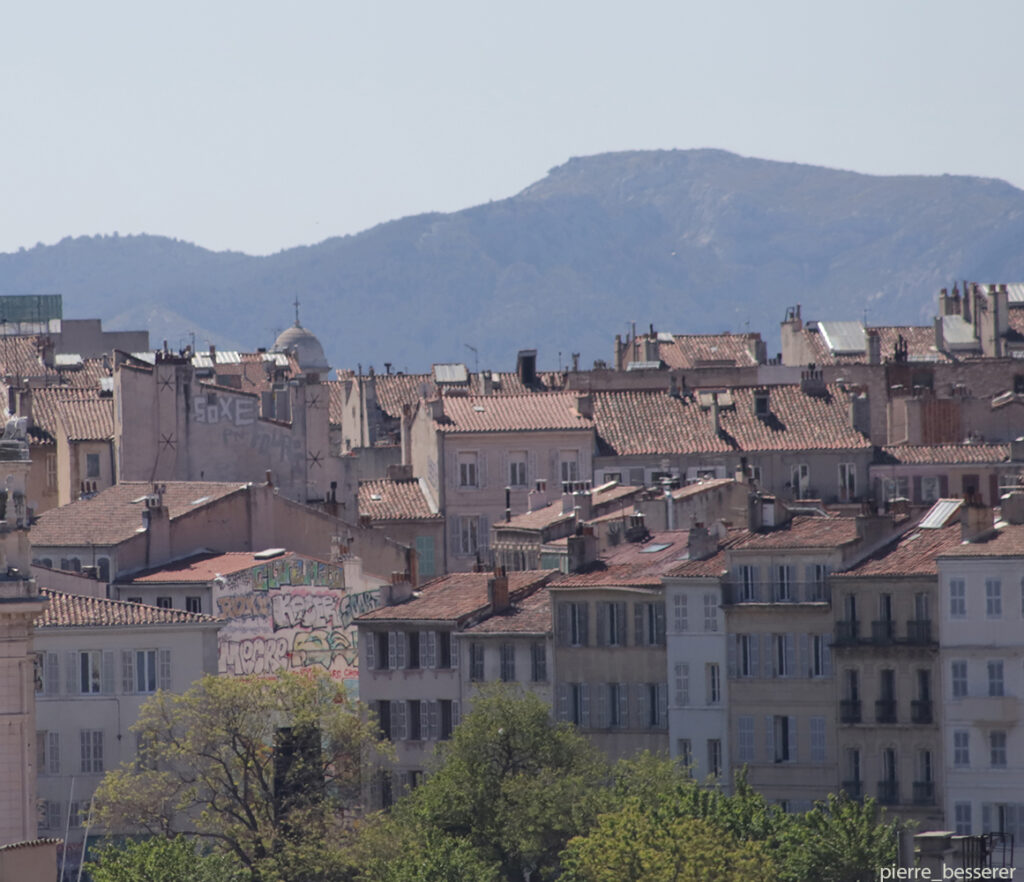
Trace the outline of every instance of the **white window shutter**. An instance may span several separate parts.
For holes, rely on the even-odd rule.
[[[608,604],[604,602],[598,602],[596,612],[597,634],[596,644],[601,647],[609,645]]]
[[[759,639],[759,634],[752,634],[750,637],[750,648],[751,664],[752,668],[751,672],[751,676],[757,678],[761,678],[761,663]]]
[[[45,693],[48,695],[57,695],[60,691],[59,668],[59,654],[55,652],[47,652],[45,662]]]
[[[459,701],[452,701],[452,722],[453,728],[458,726],[461,722],[461,706]]]
[[[638,602],[634,604],[634,645],[639,646],[646,645],[644,630],[644,604]]]
[[[580,724],[582,728],[591,728],[591,714],[590,699],[589,684],[582,683],[579,685],[581,710],[580,717],[581,717]]]
[[[801,633],[798,635],[799,645],[798,658],[796,672],[796,676],[802,676],[813,677],[813,661],[810,651],[811,642],[807,633]]]
[[[429,740],[436,741],[439,739],[440,730],[439,729],[439,706],[437,701],[428,701],[428,730]]]
[[[419,704],[420,718],[420,739],[424,741],[433,739],[430,726],[430,708],[431,702],[424,700],[420,700]]]
[[[162,649],[158,651],[158,688],[162,690],[170,690],[172,685],[171,649]]]
[[[593,727],[601,729],[608,728],[609,724],[608,701],[608,684],[601,683],[596,685],[595,717],[593,721]]]
[[[765,735],[766,757],[766,762],[775,762],[776,757],[775,750],[775,720],[774,716],[769,715],[765,717]]]
[[[65,653],[66,679],[66,690],[68,694],[76,694],[82,692],[79,673],[80,660],[79,653],[71,651]]]
[[[624,728],[629,727],[629,688],[627,683],[619,683],[619,727]]]
[[[135,690],[133,655],[132,651],[122,650],[121,654],[122,666],[122,690],[124,694],[133,694]]]
[[[773,635],[769,634],[764,634],[762,641],[762,669],[764,678],[770,678],[774,676],[774,669],[775,661],[773,657],[774,643]]]
[[[668,683],[659,683],[657,686],[658,712],[658,723],[659,727],[663,728],[667,727],[668,721]]]
[[[823,635],[823,674],[827,677],[832,677],[832,665],[831,650],[832,636],[829,632]]]
[[[797,735],[797,716],[788,716],[788,754],[790,762],[796,762],[798,758],[797,751],[798,740]]]
[[[398,633],[391,630],[388,634],[388,667],[393,670],[398,668],[398,664],[397,660],[398,656]]]
[[[361,631],[358,638],[364,643],[364,659],[368,671],[377,668],[375,648],[376,650],[376,636],[375,632],[369,631]]]
[[[450,650],[451,670],[458,670],[460,663],[461,643],[462,642],[454,638],[456,637],[455,632],[451,632],[449,639],[450,639]]]
[[[647,684],[643,683],[634,684],[635,707],[636,717],[634,724],[636,728],[648,728],[649,724],[648,707]]]
[[[403,631],[401,632],[396,632],[396,667],[403,670],[407,664],[407,634]]]
[[[401,700],[394,700],[391,706],[392,740],[398,741],[407,739],[406,710],[406,702]]]
[[[565,683],[557,683],[557,717],[559,721],[566,721],[569,719],[568,710],[568,698],[569,686]]]
[[[55,775],[60,773],[60,744],[58,731],[49,731],[47,734],[47,769],[50,775]]]
[[[728,635],[727,642],[727,669],[729,678],[736,678],[738,674],[738,653],[739,635]]]
[[[115,655],[113,651],[104,651],[102,654],[102,692],[109,695],[115,693]]]
[[[570,623],[569,614],[570,608],[569,603],[563,601],[556,604],[556,637],[559,645],[566,646],[570,644]]]
[[[786,672],[786,676],[792,677],[796,675],[795,652],[795,642],[794,635],[790,634],[785,634],[784,640]]]

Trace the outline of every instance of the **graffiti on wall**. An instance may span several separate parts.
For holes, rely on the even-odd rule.
[[[339,680],[357,677],[357,644],[353,619],[379,605],[378,589],[356,592],[346,589],[343,567],[319,561],[287,556],[248,569],[226,580],[214,596],[217,612],[228,621],[221,630],[219,645],[219,670],[226,674],[271,674],[282,669],[295,670],[322,668]]]

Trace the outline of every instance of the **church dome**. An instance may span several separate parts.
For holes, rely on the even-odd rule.
[[[305,373],[326,374],[330,371],[323,348],[317,337],[310,331],[302,327],[297,323],[283,332],[275,340],[273,351],[282,352],[294,352],[300,368]]]

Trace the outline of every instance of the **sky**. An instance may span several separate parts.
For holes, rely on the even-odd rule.
[[[609,151],[715,147],[745,155],[881,174],[957,174],[1001,178],[1024,189],[1024,70],[1006,37],[1023,31],[1024,5],[1017,0],[864,0],[860,2],[662,2],[435,0],[431,2],[322,0],[154,3],[57,1],[6,5],[0,31],[0,253],[80,235],[149,233],[179,238],[208,248],[262,254],[354,233],[394,218],[431,211],[451,211],[513,195],[570,158]]]

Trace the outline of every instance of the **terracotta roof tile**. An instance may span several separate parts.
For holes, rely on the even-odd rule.
[[[124,482],[105,489],[90,499],[82,500],[44,512],[32,529],[32,541],[35,546],[80,546],[87,545],[112,546],[131,538],[142,526],[143,497],[152,492],[152,484],[145,482]],[[172,520],[196,509],[200,506],[244,489],[247,485],[238,483],[212,482],[162,482],[167,487],[163,498]]]
[[[940,554],[941,557],[1024,557],[1024,525],[1004,524],[991,534],[979,540],[973,540],[968,543],[962,543]]]
[[[883,464],[938,464],[1003,463],[1009,460],[1010,450],[1009,444],[979,444],[914,445],[906,444],[886,446],[882,448]]]
[[[514,516],[508,521],[501,520],[495,522],[493,526],[496,530],[509,529],[532,530],[541,530],[555,525],[561,522],[571,520],[574,516],[573,512],[563,512],[561,500],[548,504],[531,512],[526,512]]]
[[[344,388],[343,381],[339,380],[329,381],[325,384],[328,390],[329,422],[332,426],[341,426],[344,418]]]
[[[594,422],[578,413],[576,395],[556,392],[513,395],[467,396],[445,396],[444,401],[444,416],[434,423],[444,433],[560,430],[591,430]]]
[[[432,511],[418,479],[406,480],[394,480],[380,479],[360,483],[358,493],[358,509],[360,517],[369,517],[372,521],[385,520],[410,520],[443,519],[443,515],[437,511]]]
[[[797,516],[781,527],[753,532],[748,532],[732,546],[733,550],[754,550],[778,548],[800,549],[805,548],[835,548],[839,546],[856,542],[858,538],[857,519],[850,517],[827,517]]]
[[[494,576],[490,573],[453,573],[426,583],[413,599],[397,605],[384,607],[365,613],[356,620],[360,623],[403,621],[455,621],[485,611],[488,605],[487,581]],[[522,596],[545,583],[556,571],[550,570],[512,572],[508,574],[510,596]]]
[[[661,586],[663,575],[678,566],[688,552],[689,531],[664,531],[642,543],[631,543],[616,550],[583,572],[558,576],[549,584],[552,589],[572,588],[633,587],[657,588]]]
[[[912,361],[950,362],[950,358],[944,353],[937,351],[935,344],[935,332],[933,326],[877,326],[868,328],[878,332],[882,362],[893,360],[896,345],[901,335],[906,342],[908,358]],[[813,355],[812,361],[818,365],[862,364],[868,361],[867,351],[854,355],[832,354],[817,327],[804,329],[805,338]]]
[[[59,425],[63,427],[71,441],[92,440],[113,440],[114,433],[113,398],[100,396],[97,390],[57,387],[48,387],[32,391],[32,421],[35,428],[56,439]]]
[[[190,613],[182,610],[161,608],[149,605],[74,594],[68,594],[43,588],[40,593],[50,600],[48,607],[35,621],[36,629],[76,627],[159,625],[178,624],[214,624],[219,620],[206,614]]]
[[[400,419],[403,404],[413,405],[422,397],[436,397],[439,391],[431,374],[385,374],[375,376],[375,385],[378,404],[382,411],[393,419]],[[562,389],[564,384],[563,375],[557,372],[538,372],[536,386],[525,386],[516,372],[492,374],[492,395],[498,395],[535,393]],[[466,390],[478,390],[479,374],[470,374],[469,382],[460,387]]]
[[[754,353],[761,339],[759,333],[733,334],[732,333],[705,335],[673,335],[673,342],[661,341],[658,346],[659,359],[670,369],[690,369],[709,363],[722,362],[731,363],[737,366],[756,366],[758,362]],[[638,351],[642,355],[644,341],[650,339],[649,335],[644,335],[638,339],[642,342]],[[628,359],[632,361],[645,361],[642,357]]]
[[[269,558],[262,552],[207,552],[186,558],[164,566],[143,571],[124,581],[124,583],[208,583],[218,576],[227,575],[265,563],[269,560],[278,560],[292,555],[287,552]],[[264,555],[256,558],[256,554]]]
[[[854,577],[936,575],[938,571],[936,561],[939,555],[960,545],[961,539],[961,528],[959,524],[935,529],[916,529],[894,541],[855,566],[841,573],[832,574],[835,578]]]
[[[516,603],[506,612],[493,615],[481,622],[465,629],[465,633],[474,634],[546,634],[552,631],[550,593],[543,588],[523,600]]]
[[[713,433],[711,410],[702,406],[700,395],[681,398],[662,392],[618,392],[596,393],[594,397],[595,423],[603,453],[615,455],[640,455],[745,451],[838,449],[845,450],[870,448],[869,440],[851,427],[845,399],[834,386],[827,387],[828,395],[821,397],[805,394],[798,385],[769,387],[769,416],[763,417],[754,414],[754,388],[730,389],[733,405],[719,409],[720,434]]]

